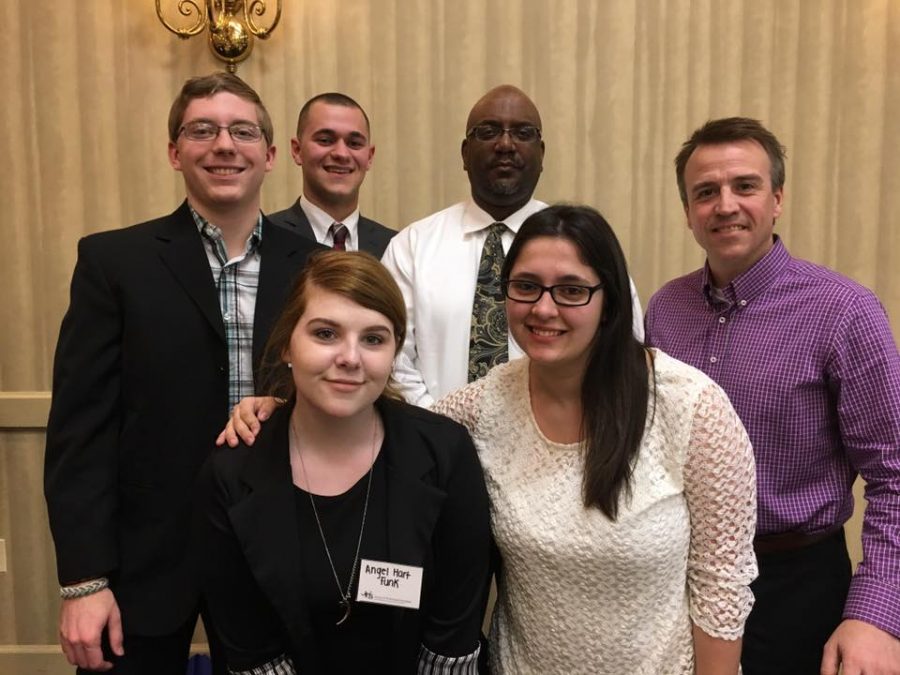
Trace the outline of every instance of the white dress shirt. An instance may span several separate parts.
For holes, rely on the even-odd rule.
[[[328,247],[333,247],[333,233],[330,227],[337,221],[325,211],[305,198],[301,198],[299,202],[301,209],[307,217],[316,239],[318,243]],[[347,228],[348,234],[345,244],[345,251],[357,251],[359,247],[358,230],[358,225],[360,214],[358,206],[350,215],[340,222]]]
[[[408,317],[406,341],[394,364],[393,376],[407,402],[427,407],[446,394],[467,384],[470,325],[477,273],[488,226],[496,221],[470,199],[411,224],[396,235],[386,249],[382,262],[393,275],[404,296]],[[526,218],[548,205],[533,198],[521,209],[502,221],[508,227],[502,236],[503,250],[507,252],[515,235]],[[635,286],[631,283],[635,335],[643,340],[643,317]],[[509,359],[523,357],[523,352],[510,335],[508,349]]]

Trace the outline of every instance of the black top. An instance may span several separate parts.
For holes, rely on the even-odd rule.
[[[288,439],[289,405],[280,410],[263,427],[253,447],[223,448],[208,461],[197,484],[196,537],[203,591],[232,670],[251,669],[287,653],[302,675],[340,672],[415,673],[419,646],[446,657],[468,656],[476,650],[489,587],[490,533],[488,499],[476,452],[466,428],[446,418],[404,403],[382,399],[376,403],[386,432],[376,467],[362,556],[423,568],[420,610],[366,605],[352,600],[351,624],[337,627],[339,596],[309,504],[298,504],[298,492],[292,481]],[[364,482],[337,499],[333,510],[329,498],[318,498],[330,547],[334,539],[334,559],[344,585],[358,534]],[[358,651],[388,662],[386,667],[357,664],[351,660]],[[340,632],[345,627],[355,631],[352,638]]]
[[[387,672],[390,653],[388,649],[391,609],[385,606],[356,601],[360,563],[356,561],[356,572],[351,590],[351,615],[340,625],[335,625],[345,613],[339,605],[340,594],[320,536],[308,492],[294,488],[302,555],[300,569],[301,581],[308,590],[307,597],[314,636],[321,653],[333,655],[328,664],[328,673],[354,675],[364,672]],[[314,495],[316,508],[340,583],[342,591],[346,589],[355,555],[366,497],[368,473],[345,493],[335,496]],[[371,491],[360,551],[360,559],[387,560],[386,488],[384,463],[380,453],[373,468]],[[354,649],[346,649],[351,643]]]

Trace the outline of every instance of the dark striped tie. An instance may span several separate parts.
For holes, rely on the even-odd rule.
[[[333,223],[331,227],[333,242],[332,248],[336,250],[346,250],[346,240],[349,233],[348,228],[342,224],[338,223]]]

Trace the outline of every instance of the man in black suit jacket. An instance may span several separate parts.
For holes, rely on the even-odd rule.
[[[359,189],[373,161],[375,147],[371,144],[369,119],[364,110],[350,97],[340,93],[323,93],[306,102],[299,113],[296,137],[291,139],[291,150],[295,163],[301,167],[303,178],[303,195],[290,208],[269,215],[273,222],[295,230],[303,236],[331,247],[365,251],[380,259],[395,231],[359,215]]]
[[[201,601],[187,555],[193,482],[234,402],[253,391],[253,371],[290,283],[316,245],[269,223],[259,212],[260,187],[276,156],[271,121],[256,92],[234,75],[219,73],[187,81],[169,113],[169,156],[171,165],[183,174],[187,199],[173,214],[128,228],[82,238],[72,282],[70,306],[62,323],[54,367],[53,398],[47,432],[45,489],[61,587],[60,641],[68,660],[81,668],[123,673],[183,674]]]

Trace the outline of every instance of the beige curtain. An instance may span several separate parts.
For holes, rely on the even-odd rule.
[[[458,152],[469,107],[487,88],[507,81],[533,96],[543,116],[547,155],[537,195],[547,201],[576,200],[599,207],[619,232],[644,303],[665,280],[699,266],[703,258],[685,226],[671,162],[685,136],[709,118],[739,114],[762,118],[788,147],[787,209],[778,227],[791,251],[849,275],[877,291],[900,331],[900,38],[900,0],[286,0],[281,25],[237,71],[260,92],[275,121],[279,157],[263,191],[266,211],[285,207],[299,193],[299,172],[289,157],[289,140],[299,106],[317,92],[340,89],[360,101],[371,116],[376,147],[375,165],[363,187],[362,212],[397,228],[464,197],[468,189]],[[0,575],[0,645],[55,642],[54,566],[41,495],[42,436],[39,427],[45,405],[19,419],[23,390],[48,390],[56,333],[64,309],[79,236],[126,225],[172,210],[183,197],[180,177],[167,165],[165,121],[170,103],[185,78],[218,68],[202,37],[180,42],[157,22],[152,0],[5,0],[0,4],[2,120],[0,239],[4,244],[0,274],[0,418],[7,428],[0,430],[0,538],[6,541],[9,572]]]

